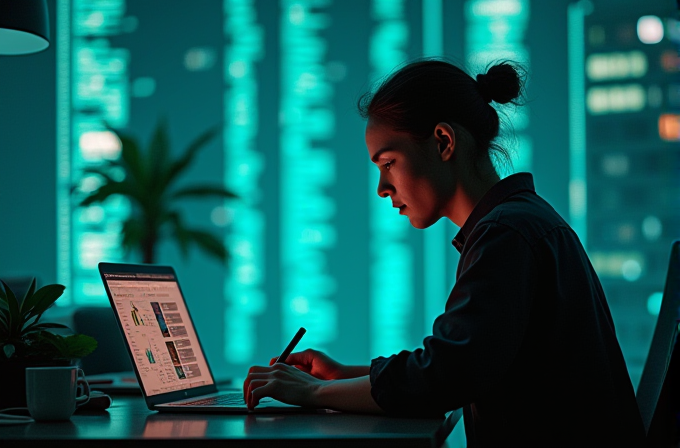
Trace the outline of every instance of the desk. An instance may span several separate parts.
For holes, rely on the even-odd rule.
[[[314,447],[349,446],[356,448],[364,446],[376,447],[435,447],[441,445],[452,429],[457,419],[419,419],[336,413],[328,414],[251,414],[247,415],[179,414],[158,413],[147,409],[141,396],[116,396],[110,409],[102,412],[79,411],[74,414],[70,422],[44,422],[0,427],[0,444],[1,448],[20,447],[67,447],[71,448],[84,447],[104,448],[113,446],[128,448],[143,447],[147,448],[180,446],[186,448],[213,447]]]

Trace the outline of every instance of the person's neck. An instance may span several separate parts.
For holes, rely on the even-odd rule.
[[[476,173],[471,170],[461,174],[458,178],[458,182],[453,196],[448,209],[447,217],[455,224],[459,227],[463,227],[468,218],[476,206],[482,198],[500,179],[494,169],[489,170],[482,174]]]

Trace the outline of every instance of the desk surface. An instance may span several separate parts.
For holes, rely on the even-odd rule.
[[[224,446],[227,440],[229,446],[305,447],[316,446],[364,446],[377,447],[382,446],[435,447],[441,444],[453,427],[443,419],[420,419],[337,413],[325,414],[259,414],[237,415],[197,414],[171,414],[148,411],[142,397],[116,396],[110,409],[101,412],[79,411],[67,422],[42,422],[0,427],[0,445],[4,448],[19,446],[25,448],[33,446],[66,447],[95,447],[122,446],[126,448],[160,446],[166,447],[175,445],[170,441],[181,442],[183,447]]]

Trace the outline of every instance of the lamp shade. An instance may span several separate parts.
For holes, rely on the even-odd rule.
[[[11,55],[27,54],[41,51],[49,47],[49,29],[48,10],[46,0],[0,0],[0,54]]]

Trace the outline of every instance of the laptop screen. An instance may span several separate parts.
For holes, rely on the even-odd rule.
[[[215,384],[201,349],[176,278],[173,274],[135,273],[104,273],[103,276],[111,295],[115,310],[119,318],[145,393],[150,396]]]

